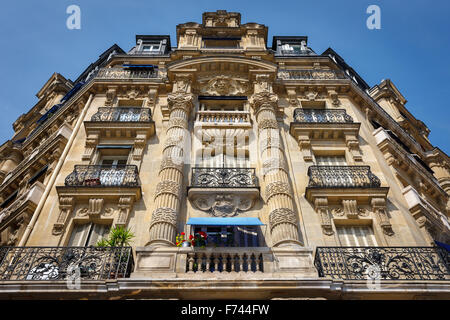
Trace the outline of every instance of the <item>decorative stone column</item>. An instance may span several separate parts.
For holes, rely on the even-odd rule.
[[[254,109],[257,118],[259,150],[262,163],[263,177],[265,188],[265,197],[269,210],[269,221],[272,240],[274,247],[283,246],[301,245],[296,214],[294,210],[293,193],[289,182],[288,173],[284,152],[281,143],[278,124],[276,116],[278,96],[272,92],[272,86],[267,75],[257,75],[254,89],[254,93],[251,99],[251,104]]]
[[[176,76],[173,93],[168,94],[169,123],[166,135],[163,152],[163,157],[159,174],[159,182],[156,188],[154,200],[156,208],[152,215],[152,219],[150,229],[150,240],[148,245],[154,245],[171,246],[175,245],[176,230],[176,226],[180,203],[183,179],[184,153],[185,142],[188,134],[188,120],[194,97],[191,93],[191,77],[185,74]]]

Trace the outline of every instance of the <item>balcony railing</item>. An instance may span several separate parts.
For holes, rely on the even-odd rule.
[[[158,70],[153,68],[135,69],[111,68],[101,68],[96,75],[96,79],[150,79],[158,77]]]
[[[140,185],[138,170],[136,165],[123,165],[113,166],[91,165],[75,165],[74,171],[65,178],[65,186],[78,187],[84,186],[91,187],[108,187],[112,186],[125,187],[136,187]]]
[[[353,123],[353,118],[347,114],[345,109],[304,109],[298,108],[294,110],[294,122],[301,123]]]
[[[256,247],[253,251],[252,248],[248,248],[244,251],[238,251],[232,248],[214,248],[214,251],[198,249],[194,252],[188,253],[187,259],[186,272],[204,273],[211,272],[222,273],[245,272],[263,272],[263,255]]]
[[[198,111],[196,119],[197,122],[211,123],[224,124],[239,124],[250,123],[250,116],[249,112],[245,111]]]
[[[257,180],[254,168],[220,168],[198,167],[192,169],[191,187],[210,188],[257,188]]]
[[[445,249],[432,247],[317,247],[314,262],[320,277],[330,277],[334,279],[353,280],[450,280],[450,267],[448,262],[449,254]]]
[[[52,281],[59,280],[76,280],[77,278],[81,280],[101,280],[123,278],[129,277],[134,265],[132,251],[131,247],[0,247],[0,281],[7,281],[11,280],[20,281],[48,280]]]
[[[148,108],[126,107],[99,107],[97,112],[91,117],[91,121],[100,122],[147,122],[151,121],[151,110]]]
[[[346,79],[345,75],[342,71],[338,70],[280,70],[278,73],[278,78],[285,80],[329,80]]]
[[[309,181],[308,188],[378,188],[381,184],[379,178],[372,173],[369,166],[309,166],[308,171]]]

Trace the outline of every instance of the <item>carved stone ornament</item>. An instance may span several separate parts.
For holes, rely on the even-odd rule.
[[[187,112],[189,112],[193,105],[194,96],[192,94],[186,93],[169,93],[167,98],[169,111],[172,111],[176,109],[181,109]]]
[[[288,196],[292,198],[292,192],[289,183],[286,182],[276,181],[268,184],[266,188],[266,200],[267,202],[274,196],[278,194],[283,194]]]
[[[177,214],[175,210],[171,208],[166,207],[162,207],[157,209],[152,213],[152,219],[151,224],[159,223],[164,222],[168,223],[174,226],[176,226],[177,216]]]
[[[242,96],[247,95],[249,90],[249,86],[247,80],[237,79],[231,76],[227,75],[219,75],[207,80],[206,84],[203,85],[200,90],[201,94],[205,95],[220,96],[229,96],[238,95]],[[201,79],[199,82],[202,83]]]
[[[199,209],[208,213],[216,217],[232,217],[237,215],[242,212],[249,210],[253,206],[254,200],[246,197],[241,197],[236,194],[221,194],[219,195],[209,195],[201,196],[193,200],[194,205]]]
[[[283,223],[288,223],[297,226],[297,221],[296,216],[293,210],[286,208],[280,208],[273,210],[269,215],[269,221],[271,230],[277,225]]]
[[[251,96],[250,102],[256,113],[259,113],[262,109],[267,108],[272,109],[270,110],[275,110],[276,107],[278,102],[278,97],[276,94],[268,92],[261,92],[255,94]]]

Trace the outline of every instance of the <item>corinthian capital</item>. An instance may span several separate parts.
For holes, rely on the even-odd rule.
[[[168,107],[170,111],[172,111],[176,109],[182,109],[186,111],[187,112],[189,112],[193,105],[194,95],[189,93],[169,93],[167,98],[168,102]]]
[[[259,113],[262,109],[269,109],[273,111],[275,111],[277,107],[278,100],[278,96],[276,94],[268,92],[259,92],[261,93],[256,93],[251,96],[250,101],[251,104],[255,111],[255,113]]]

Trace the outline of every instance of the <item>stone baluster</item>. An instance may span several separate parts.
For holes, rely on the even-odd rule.
[[[218,272],[219,270],[219,258],[220,254],[218,253],[213,253],[213,258],[214,256],[213,260],[214,272]]]
[[[244,254],[242,253],[238,253],[238,258],[239,272],[243,272],[244,260]]]
[[[188,118],[193,105],[194,96],[190,92],[190,88],[191,78],[187,75],[179,75],[176,79],[173,93],[168,94],[169,122],[164,145],[162,161],[159,174],[159,182],[157,185],[154,200],[156,207],[152,214],[151,226],[149,231],[150,235],[149,245],[175,246],[175,242],[177,218],[178,218],[182,188],[185,150],[185,143],[188,136]]]
[[[236,267],[236,254],[232,253],[231,255],[230,253],[230,261],[231,267],[230,271],[233,272],[237,271],[236,270],[235,265]]]
[[[210,272],[211,270],[211,258],[212,260],[211,254],[212,253],[208,252],[206,254],[205,252],[206,261],[206,265],[205,272]]]
[[[195,254],[193,253],[188,253],[188,272],[194,272],[194,264],[195,260],[194,258]]]
[[[263,179],[265,187],[265,196],[269,211],[269,220],[272,242],[274,247],[281,246],[296,246],[301,245],[297,221],[297,215],[294,209],[293,193],[291,187],[282,146],[276,114],[278,107],[278,96],[272,92],[272,86],[267,75],[257,75],[255,83],[255,88],[254,93],[251,98],[251,104],[255,112],[258,126],[258,133],[259,149],[263,170]]]

